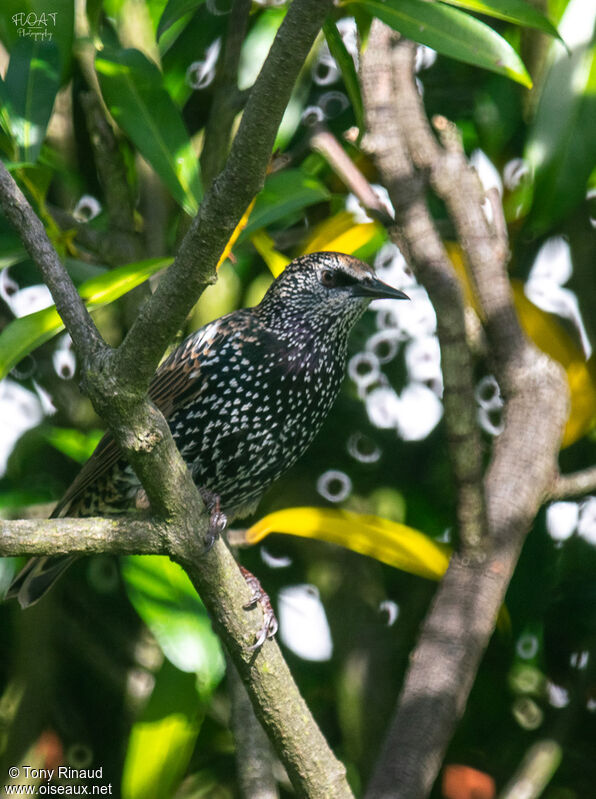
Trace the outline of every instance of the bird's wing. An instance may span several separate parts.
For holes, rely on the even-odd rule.
[[[233,316],[233,326],[238,329],[246,326],[248,320],[246,312],[240,311],[210,323],[186,339],[159,367],[149,386],[148,395],[167,419],[182,401],[186,402],[201,388],[201,362],[213,349],[217,349],[229,332],[229,319]],[[122,457],[120,450],[110,433],[106,433],[99,443],[96,449],[65,493],[52,513],[53,518],[67,515],[71,506],[83,496],[88,488],[109,471],[112,466]]]
[[[51,515],[52,518],[67,516],[72,504],[81,498],[89,487],[99,478],[106,473],[121,457],[120,451],[110,433],[105,433],[92,455],[82,468],[54,509]]]

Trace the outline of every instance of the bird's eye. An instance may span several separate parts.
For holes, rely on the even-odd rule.
[[[327,287],[334,287],[336,284],[336,278],[335,273],[331,270],[327,269],[322,271],[320,276],[320,280],[323,285]]]

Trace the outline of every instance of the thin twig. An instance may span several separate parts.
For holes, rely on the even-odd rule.
[[[345,151],[333,133],[320,124],[315,129],[311,137],[310,142],[312,149],[320,153],[343,182],[356,196],[364,208],[368,212],[384,225],[389,227],[394,221],[367,179]]]
[[[540,740],[532,745],[526,754],[520,767],[506,786],[499,795],[499,799],[538,799],[543,793],[560,764],[562,757],[562,749],[561,744],[554,740]]]
[[[560,500],[572,497],[579,497],[596,492],[596,466],[567,475],[558,475],[555,479],[548,493],[548,500]]]

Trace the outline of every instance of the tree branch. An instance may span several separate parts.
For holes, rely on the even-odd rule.
[[[429,250],[426,261],[444,263],[437,248],[436,233],[429,229],[427,211],[421,208],[419,182],[422,176],[414,170],[415,160],[427,169],[432,187],[446,203],[472,272],[485,318],[491,352],[496,352],[495,371],[506,396],[504,433],[496,440],[491,462],[484,484],[490,540],[477,558],[456,553],[436,594],[415,648],[391,727],[367,794],[367,799],[420,799],[428,795],[439,770],[448,743],[462,713],[526,535],[552,481],[567,408],[567,388],[562,370],[526,341],[517,323],[505,267],[506,252],[499,225],[490,225],[483,209],[484,194],[477,178],[465,160],[449,126],[440,123],[443,147],[431,142],[415,123],[421,120],[386,102],[403,86],[399,51],[393,50],[390,32],[376,20],[372,27],[363,67],[363,87],[371,134],[370,145],[397,211],[400,240],[408,237],[407,230],[416,234],[416,244]],[[457,360],[442,359],[446,386]],[[429,273],[430,280],[449,285],[449,279],[438,271]],[[439,321],[446,314],[444,304],[436,306]],[[392,76],[385,65],[392,62],[398,68]]]
[[[90,517],[86,518],[75,518],[0,520],[0,557],[40,555],[93,554],[165,554],[163,533],[159,525],[152,521],[125,517],[115,518]]]
[[[274,756],[269,742],[256,718],[245,688],[234,666],[228,661],[227,678],[232,704],[232,729],[236,746],[236,764],[240,794],[243,799],[280,799],[273,771]]]
[[[124,162],[113,130],[106,117],[101,103],[93,90],[81,92],[80,97],[95,158],[95,162],[101,185],[104,192],[110,230],[115,231],[122,231],[129,235],[133,234],[135,229],[134,214],[134,205],[127,180]],[[136,255],[132,253],[126,260],[134,261]]]

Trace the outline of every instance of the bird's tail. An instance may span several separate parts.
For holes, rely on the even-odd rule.
[[[17,598],[23,609],[37,602],[52,586],[61,575],[73,562],[77,557],[73,555],[64,555],[66,556],[42,557],[31,558],[11,583],[5,595],[5,599]]]

